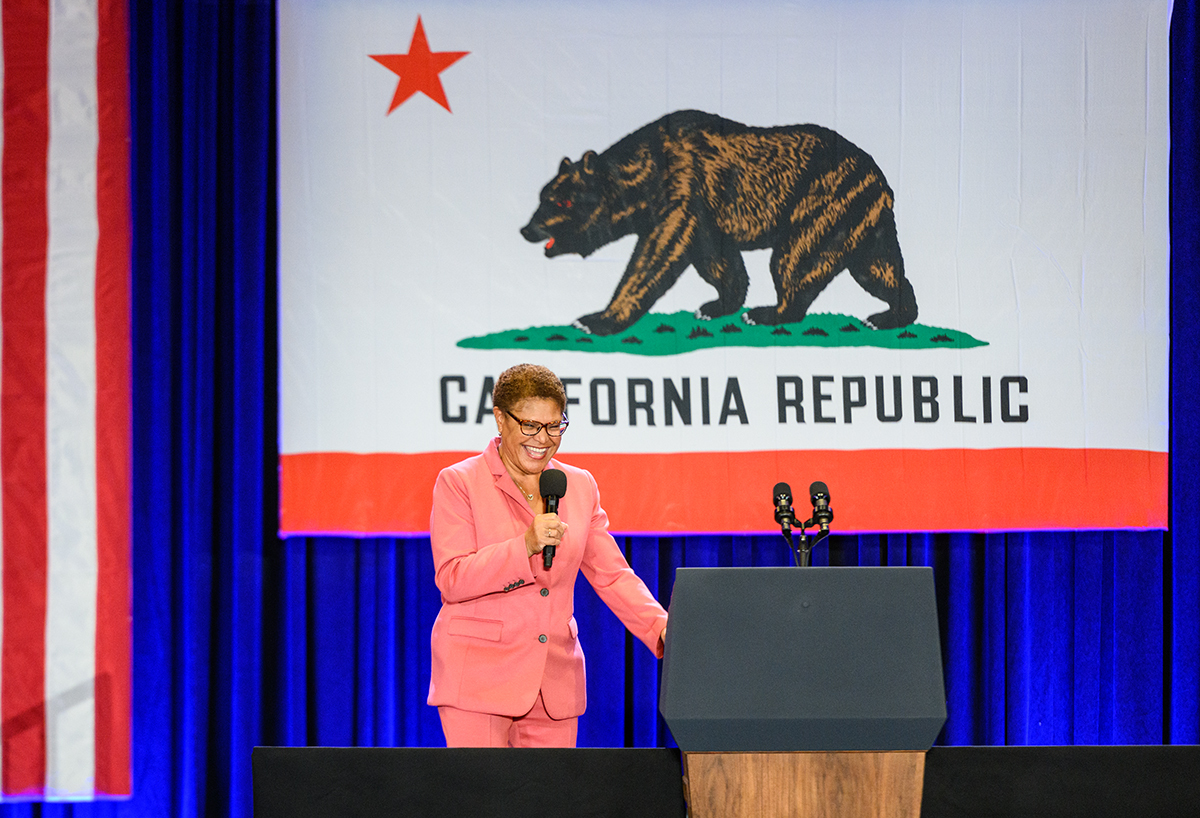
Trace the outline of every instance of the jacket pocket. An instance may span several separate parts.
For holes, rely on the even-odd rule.
[[[449,634],[455,636],[465,636],[483,639],[491,641],[500,641],[502,633],[503,622],[499,620],[484,619],[463,617],[455,617],[450,619],[447,628]]]

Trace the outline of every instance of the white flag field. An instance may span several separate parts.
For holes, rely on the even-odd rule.
[[[280,0],[279,97],[281,532],[427,532],[433,482],[441,467],[483,450],[496,432],[489,393],[496,375],[516,362],[544,363],[565,382],[569,423],[558,458],[594,472],[615,532],[752,532],[773,530],[772,486],[788,481],[802,507],[810,481],[829,485],[837,532],[1161,528],[1167,526],[1169,25],[1168,0],[737,2],[373,2]]]

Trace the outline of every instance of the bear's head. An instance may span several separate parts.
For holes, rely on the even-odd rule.
[[[585,257],[614,239],[613,225],[604,191],[605,186],[599,158],[595,152],[588,150],[576,164],[566,157],[562,160],[558,173],[541,191],[539,205],[528,224],[520,230],[522,235],[529,242],[546,242],[545,256],[552,257],[572,252]]]

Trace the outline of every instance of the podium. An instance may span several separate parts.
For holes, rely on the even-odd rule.
[[[672,593],[659,708],[683,753],[685,794],[691,818],[768,818],[797,815],[860,818],[919,816],[925,755],[947,717],[932,570],[926,567],[834,567],[828,568],[679,568]]]

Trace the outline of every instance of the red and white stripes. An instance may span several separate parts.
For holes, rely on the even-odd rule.
[[[5,798],[85,799],[130,793],[129,408],[129,319],[128,95],[125,6],[116,0],[3,0],[3,136],[0,259],[0,546],[3,587],[0,644],[0,790]]]

